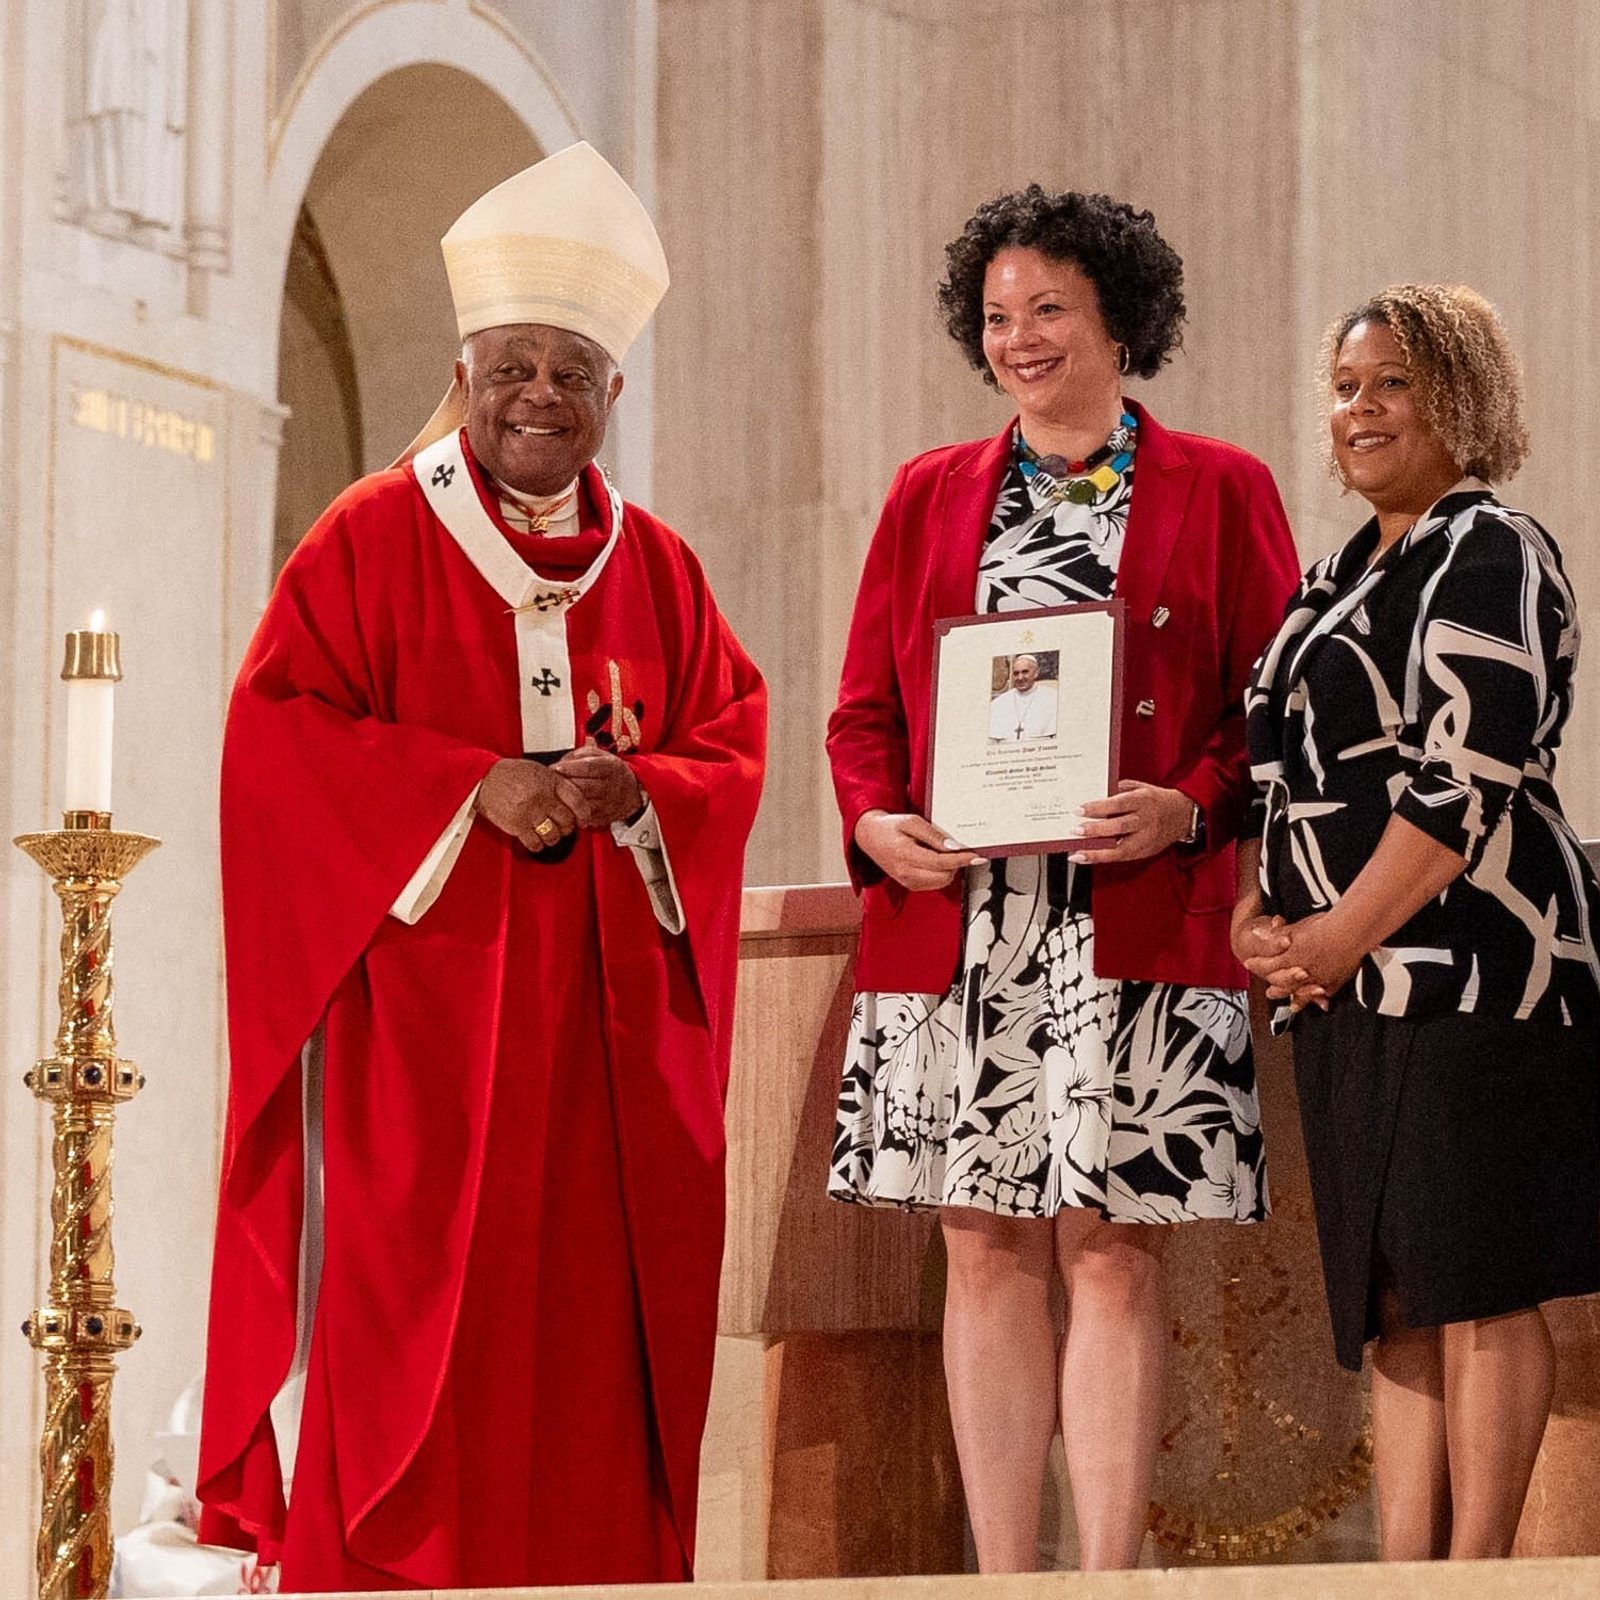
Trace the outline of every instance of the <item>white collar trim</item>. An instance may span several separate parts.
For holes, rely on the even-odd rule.
[[[465,458],[459,430],[418,453],[409,465],[431,509],[449,531],[474,567],[513,612],[543,612],[568,607],[580,601],[598,578],[618,543],[622,524],[621,500],[609,478],[605,479],[610,537],[585,572],[572,582],[559,582],[544,578],[530,568],[512,548],[483,505]]]

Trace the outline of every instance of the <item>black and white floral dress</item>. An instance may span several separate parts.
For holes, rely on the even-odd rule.
[[[1088,870],[1059,855],[1009,857],[968,869],[962,970],[946,995],[859,992],[855,998],[838,1110],[828,1192],[840,1200],[912,1207],[967,1206],[1009,1216],[1048,1217],[1069,1206],[1092,1207],[1111,1221],[1159,1223],[1202,1218],[1257,1221],[1267,1214],[1267,1191],[1245,992],[1095,977]],[[980,563],[976,610],[994,612],[1107,600],[1113,594],[1133,487],[1134,463],[1096,504],[1053,504],[1014,454],[1001,487]],[[1127,428],[1112,448],[1134,450],[1133,432]]]

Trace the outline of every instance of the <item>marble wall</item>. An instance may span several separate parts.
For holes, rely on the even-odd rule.
[[[839,875],[837,831],[819,747],[861,555],[895,464],[921,449],[998,429],[1007,410],[957,356],[933,311],[943,245],[980,200],[1035,178],[1049,186],[1105,189],[1149,208],[1186,261],[1186,347],[1159,378],[1135,389],[1168,424],[1227,437],[1264,456],[1278,477],[1307,560],[1329,549],[1360,520],[1320,468],[1312,359],[1320,328],[1356,297],[1399,277],[1471,281],[1499,303],[1527,365],[1536,457],[1512,492],[1563,538],[1578,586],[1600,606],[1600,572],[1584,525],[1596,468],[1583,443],[1600,408],[1595,272],[1600,11],[1580,0],[1436,0],[1397,7],[1374,0],[963,0],[660,0],[660,216],[677,277],[658,326],[657,506],[702,545],[725,602],[776,685],[773,775],[753,854],[752,880],[802,882]],[[1563,774],[1570,807],[1584,830],[1600,830],[1600,656],[1591,650]]]

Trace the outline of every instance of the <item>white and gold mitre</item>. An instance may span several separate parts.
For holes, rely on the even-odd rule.
[[[628,185],[589,144],[580,141],[499,184],[469,207],[444,235],[442,249],[461,336],[507,324],[540,324],[568,330],[594,340],[618,363],[646,325],[669,285],[665,255],[649,214]]]
[[[441,241],[460,336],[511,324],[538,324],[564,329],[594,340],[618,363],[648,322],[670,283],[664,252],[649,216],[627,183],[589,144],[580,141],[499,184],[466,209]],[[464,424],[465,406],[461,386],[453,383],[432,417],[398,460],[404,461]]]

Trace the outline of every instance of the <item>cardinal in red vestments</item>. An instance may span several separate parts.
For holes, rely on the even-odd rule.
[[[680,1580],[692,1576],[699,1447],[709,1387],[723,1226],[723,1127],[743,850],[758,802],[765,738],[765,690],[682,540],[617,494],[593,461],[622,382],[617,363],[667,285],[659,243],[639,202],[598,154],[576,145],[490,191],[445,236],[445,253],[464,346],[452,391],[409,460],[355,484],[319,520],[286,565],[237,680],[224,745],[222,841],[232,1075],[213,1277],[199,1488],[203,1538],[257,1548],[292,1591]],[[310,1043],[322,1060],[320,1274],[301,1249],[307,1174],[302,1059]],[[292,1479],[269,1409],[296,1360],[299,1328],[311,1329]]]

